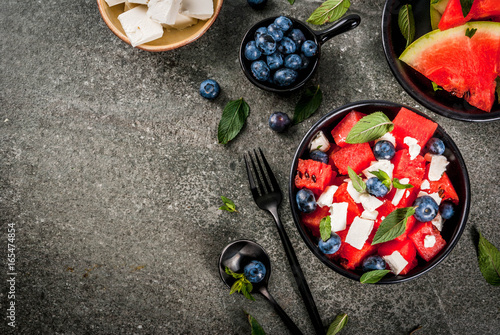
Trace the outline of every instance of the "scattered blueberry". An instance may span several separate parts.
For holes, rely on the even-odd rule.
[[[366,272],[374,270],[385,270],[386,268],[386,264],[384,260],[381,256],[377,255],[372,255],[367,257],[363,260],[362,265],[363,272]]]
[[[286,68],[281,68],[274,73],[274,75],[273,79],[275,84],[279,86],[289,86],[295,82],[297,80],[298,74],[295,70],[290,69]]]
[[[279,16],[279,17],[275,19],[274,24],[280,29],[284,32],[287,32],[292,26],[292,21],[288,18],[284,16]]]
[[[296,54],[291,54],[286,57],[284,62],[284,66],[293,70],[297,70],[301,68],[302,64],[302,60],[300,56]]]
[[[377,177],[372,177],[367,180],[366,183],[367,192],[372,195],[376,197],[384,197],[389,191],[388,187],[383,184]]]
[[[283,31],[274,24],[270,24],[267,28],[268,34],[272,36],[276,42],[277,42],[281,41],[284,36],[284,35]]]
[[[214,80],[211,79],[207,79],[201,83],[199,90],[201,96],[207,99],[213,100],[214,99],[219,95],[220,91],[220,87],[218,83]]]
[[[416,207],[415,210],[414,216],[418,221],[423,222],[427,222],[433,220],[437,214],[439,208],[435,200],[429,196],[425,195],[420,197],[419,197],[414,201],[413,206]]]
[[[285,130],[291,124],[291,120],[290,119],[286,113],[278,112],[274,112],[276,113],[271,114],[268,123],[271,129],[277,132],[281,132]]]
[[[267,64],[271,70],[275,70],[279,68],[283,65],[284,61],[282,56],[281,53],[277,52],[267,56],[266,58]]]
[[[314,194],[311,190],[304,188],[298,191],[296,195],[296,200],[298,208],[301,212],[308,213],[312,212],[316,209],[317,205]]]
[[[265,277],[266,273],[266,268],[263,263],[257,260],[252,260],[251,262],[244,267],[244,275],[249,282],[254,283],[258,283],[262,281]]]
[[[390,142],[388,141],[383,140],[376,142],[376,143],[373,148],[373,153],[376,159],[379,160],[390,160],[394,157],[395,153],[395,149],[394,145]]]
[[[257,9],[262,9],[267,4],[267,0],[247,0],[248,3],[252,8]]]
[[[427,147],[428,151],[432,154],[442,155],[443,154],[445,150],[445,146],[442,140],[434,137],[427,142]]]
[[[329,160],[329,156],[326,153],[319,150],[314,150],[309,153],[309,158],[315,161],[324,162],[322,163],[328,164]]]
[[[251,69],[252,73],[257,80],[261,81],[265,81],[269,79],[270,75],[270,70],[266,63],[261,60],[257,60],[259,61],[254,61],[251,65]]]
[[[254,37],[255,41],[261,34],[268,33],[268,32],[266,27],[262,27],[258,28],[255,32]]]
[[[290,54],[295,53],[296,49],[297,49],[296,45],[294,41],[288,37],[282,37],[284,38],[280,41],[278,49],[283,54]]]
[[[316,55],[318,51],[318,47],[316,43],[314,41],[310,40],[306,40],[302,45],[301,50],[307,58],[308,57],[312,57]]]
[[[263,33],[258,36],[255,41],[256,41],[256,45],[259,50],[265,55],[269,55],[275,52],[277,47],[277,44],[273,37],[268,33]]]
[[[302,65],[301,69],[306,69],[309,65],[311,60],[302,53],[301,52],[300,56],[302,60]]]
[[[305,40],[306,42],[306,38],[303,32],[299,29],[292,29],[290,33],[289,32],[288,37],[294,41],[299,48]]]
[[[451,218],[454,214],[454,207],[452,203],[448,202],[443,202],[440,207],[441,217],[446,220]]]
[[[261,57],[261,51],[257,48],[256,43],[255,41],[251,41],[247,43],[247,44],[244,51],[245,58],[251,61],[256,60]]]
[[[332,233],[330,238],[325,242],[321,239],[319,240],[318,245],[319,248],[321,252],[328,255],[333,254],[339,250],[341,245],[341,239],[338,234],[334,233]]]

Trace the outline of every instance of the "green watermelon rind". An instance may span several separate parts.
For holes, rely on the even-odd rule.
[[[430,2],[430,16],[431,26],[433,30],[438,28],[438,25],[443,14],[449,1],[450,0],[439,0],[437,3],[433,4],[433,0],[429,0]]]

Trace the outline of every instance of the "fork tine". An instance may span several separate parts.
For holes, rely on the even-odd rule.
[[[250,166],[247,159],[247,154],[245,154],[244,157],[246,168],[250,186],[251,191],[254,198],[259,196],[258,190],[257,190],[253,176],[251,170]]]
[[[268,193],[271,192],[272,192],[272,190],[270,186],[267,178],[263,168],[261,164],[261,159],[259,159],[259,155],[258,155],[256,150],[254,148],[254,154],[256,157],[257,163],[265,185]],[[261,152],[261,157],[262,155],[262,150]]]
[[[256,166],[252,155],[251,152],[248,152],[248,154],[252,167],[253,167],[253,171],[255,175],[256,181],[257,179],[258,188],[257,188],[261,195],[265,194],[265,190],[260,178],[258,170]],[[258,157],[256,157],[256,158],[258,162]],[[259,195],[258,193],[257,196]],[[265,179],[265,176],[264,177]]]
[[[258,148],[264,164],[268,175],[270,180],[273,187],[274,192],[281,192],[279,185],[263,153],[260,147]]]

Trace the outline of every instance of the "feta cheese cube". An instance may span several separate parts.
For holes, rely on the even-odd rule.
[[[428,193],[421,191],[420,191],[417,197],[420,197],[426,195],[432,197],[436,202],[438,206],[440,205],[442,200],[438,193]]]
[[[400,251],[394,251],[391,255],[385,256],[383,256],[383,258],[388,265],[392,272],[396,275],[397,275],[407,266],[408,262],[399,252]]]
[[[442,155],[433,155],[431,159],[431,162],[429,167],[428,178],[431,181],[436,181],[440,179],[443,174],[446,170],[446,168],[449,163],[446,157]]]
[[[149,42],[162,37],[163,33],[163,27],[158,23],[150,19],[147,15],[147,9],[143,6],[138,6],[119,15],[118,18],[132,46],[135,46]]]
[[[174,24],[167,27],[171,27],[178,30],[181,30],[194,25],[198,22],[198,19],[185,16],[179,13],[178,13]]]
[[[376,171],[381,170],[388,174],[391,180],[392,180],[393,176],[394,165],[388,160],[380,160],[378,161],[372,161],[370,167],[369,167],[362,171],[365,176],[368,179],[376,176],[372,174],[369,172],[373,171]]]
[[[321,207],[327,206],[331,206],[333,202],[333,197],[338,188],[337,186],[333,185],[329,186],[325,189],[325,190],[320,196],[317,201],[317,205]]]
[[[161,24],[174,25],[176,21],[177,15],[180,9],[181,5],[181,0],[149,0],[147,14],[152,20],[157,22]]]
[[[404,143],[408,145],[408,148],[410,156],[410,160],[413,160],[420,154],[421,148],[418,144],[418,141],[414,138],[408,136],[403,139]]]
[[[343,202],[341,203],[333,203],[330,208],[331,216],[330,214],[331,222],[331,231],[334,232],[341,231],[345,229],[346,229],[347,214],[348,208],[348,204],[347,202]]]
[[[436,216],[431,222],[439,231],[441,231],[443,226],[443,220],[439,212]]]
[[[375,210],[373,211],[364,210],[361,215],[361,218],[369,220],[376,220],[378,216],[379,212]]]
[[[129,1],[125,0],[124,5],[124,11],[127,11],[136,7],[140,5],[139,4],[133,3],[132,3]]]
[[[395,138],[392,133],[388,132],[376,140],[376,142],[383,140],[390,142],[395,146],[396,146],[396,142]]]
[[[429,180],[425,179],[424,179],[421,184],[421,185],[420,189],[423,190],[425,190],[430,189],[430,185]]]
[[[345,242],[357,249],[360,250],[362,249],[372,230],[374,225],[374,220],[369,220],[363,219],[359,217],[356,217],[350,227],[346,237]]]
[[[214,13],[214,8],[212,0],[183,0],[181,10],[180,8],[180,13],[183,15],[199,19],[200,20],[207,20],[211,18]]]
[[[409,195],[409,191],[406,189],[396,189],[396,191],[392,200],[393,201],[391,201],[394,206],[397,206],[403,197],[404,196],[408,197],[407,196]],[[410,178],[403,178],[399,180],[401,184],[408,184],[410,180],[408,179]]]
[[[125,2],[125,0],[105,0],[108,5],[109,6],[111,7]]]
[[[374,211],[383,204],[383,201],[382,201],[375,197],[367,193],[362,193],[360,196],[360,201],[364,209],[371,212]]]
[[[330,144],[328,140],[322,131],[319,131],[319,132],[315,134],[309,146],[309,151],[318,150],[325,152],[327,152],[330,148]]]
[[[435,245],[436,241],[436,237],[433,235],[426,235],[424,239],[424,247],[427,248],[431,248]]]

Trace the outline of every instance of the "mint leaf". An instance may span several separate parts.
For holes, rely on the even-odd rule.
[[[236,292],[241,293],[248,299],[254,301],[256,300],[253,297],[250,293],[253,289],[253,285],[246,278],[243,273],[236,273],[231,270],[226,266],[225,269],[226,274],[233,277],[233,278],[237,279],[233,284],[231,287],[230,291],[230,295]]]
[[[288,1],[292,6],[294,4],[295,0],[288,0]]]
[[[415,23],[411,4],[406,4],[401,7],[398,16],[398,25],[403,36],[407,41],[406,48],[413,42],[415,35]]]
[[[340,332],[344,327],[347,323],[348,319],[348,315],[344,313],[345,314],[339,314],[335,319],[330,325],[327,331],[327,335],[334,335]]]
[[[465,33],[465,37],[466,36],[470,38],[472,38],[475,34],[477,30],[477,28],[467,28]]]
[[[302,95],[295,108],[293,118],[293,123],[297,124],[305,120],[315,113],[321,104],[323,97],[323,95],[319,85],[315,87],[311,87],[307,88],[303,95]]]
[[[393,181],[393,186],[398,189],[406,189],[413,188],[413,185],[409,184],[401,184],[398,178],[394,178]]]
[[[382,279],[386,274],[390,272],[390,270],[375,270],[367,272],[366,272],[361,276],[360,281],[362,283],[367,283],[369,284],[376,283]]]
[[[263,329],[260,325],[255,318],[246,312],[245,313],[247,316],[249,323],[251,327],[251,335],[266,335],[265,331]]]
[[[439,90],[443,90],[442,88],[438,86],[435,82],[431,81],[432,87],[433,87],[433,91],[435,92]]]
[[[347,11],[350,6],[350,0],[327,0],[316,9],[306,21],[310,23],[316,25],[322,25],[326,23],[335,21],[341,18]]]
[[[405,232],[406,228],[407,219],[415,213],[415,208],[410,207],[396,209],[392,212],[383,220],[378,229],[373,239],[372,244],[373,245],[393,240]]]
[[[483,276],[487,282],[491,285],[496,286],[500,286],[500,254],[499,250],[479,233],[478,254],[478,258],[479,266]]]
[[[350,179],[351,179],[354,189],[360,193],[363,193],[366,189],[366,185],[364,181],[348,166],[348,174]]]
[[[394,125],[388,118],[385,114],[379,111],[366,116],[359,120],[351,129],[346,139],[346,143],[352,144],[369,142],[377,139],[384,135],[384,134],[393,130],[394,129]]]
[[[462,9],[463,17],[465,18],[469,13],[472,7],[474,0],[460,0],[460,2]]]
[[[241,99],[231,101],[226,105],[223,111],[221,119],[218,126],[218,142],[222,144],[226,144],[230,141],[236,137],[241,130],[249,114],[249,105],[245,102],[243,98],[239,98]]]
[[[225,210],[229,212],[238,212],[233,201],[223,196],[221,196],[221,198],[224,204],[223,206],[219,207],[219,210]]]
[[[382,183],[384,185],[388,188],[390,188],[391,182],[391,180],[388,174],[384,171],[379,169],[378,171],[370,171],[370,173],[376,176]]]
[[[321,218],[319,227],[320,231],[321,238],[325,243],[331,236],[331,217],[329,216],[328,216]]]

